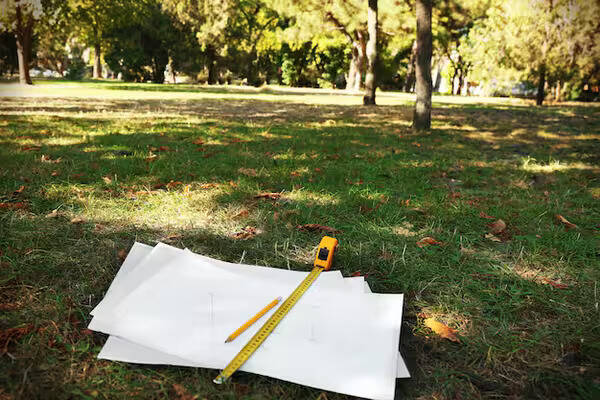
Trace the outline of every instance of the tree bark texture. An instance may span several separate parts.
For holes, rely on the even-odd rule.
[[[540,106],[542,105],[545,97],[545,93],[544,88],[545,90],[546,76],[546,68],[545,64],[542,64],[539,69],[539,79],[537,92],[536,99],[536,103],[539,107]]]
[[[31,48],[33,29],[34,19],[31,14],[23,15],[22,11],[20,6],[16,6],[16,29],[15,33],[17,49],[17,54],[19,69],[19,80],[21,84],[32,84],[32,82],[29,71],[31,55]]]
[[[416,0],[417,40],[417,46],[416,69],[415,73],[416,79],[416,100],[413,118],[413,128],[416,130],[428,130],[431,126],[432,90],[431,65],[432,51],[432,32],[431,28],[432,14],[432,0]]]
[[[101,46],[99,42],[98,42],[94,44],[94,57],[93,74],[93,78],[97,79],[101,79],[102,77],[102,72],[101,51]]]
[[[367,20],[368,24],[368,30],[369,38],[366,46],[367,68],[365,79],[365,93],[363,100],[364,105],[375,105],[376,88],[377,84],[376,75],[377,49],[378,12],[378,0],[368,0],[368,16]]]
[[[412,92],[413,88],[415,84],[415,66],[417,54],[417,41],[415,40],[412,47],[411,54],[409,61],[406,78],[404,88],[404,92]]]

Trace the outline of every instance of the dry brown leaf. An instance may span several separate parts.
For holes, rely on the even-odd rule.
[[[254,237],[258,234],[261,232],[257,229],[257,228],[249,226],[247,226],[240,231],[235,233],[230,236],[235,239],[246,240]]]
[[[502,242],[502,240],[498,237],[493,234],[489,233],[487,233],[486,235],[485,233],[485,238],[495,242]]]
[[[566,230],[574,228],[578,228],[576,227],[578,226],[570,222],[560,214],[558,214],[555,216],[557,221],[562,224],[563,224]]]
[[[59,214],[58,211],[58,209],[53,210],[51,213],[50,213],[45,216],[47,218],[57,218]]]
[[[166,187],[169,189],[171,189],[179,185],[180,185],[184,184],[180,181],[173,181],[171,180],[170,182],[166,184]]]
[[[125,249],[122,249],[118,251],[117,255],[120,261],[123,262],[124,262],[125,258],[126,258],[128,253]]]
[[[249,215],[249,211],[246,209],[244,209],[240,211],[240,212],[233,216],[233,218],[243,218],[248,216]]]
[[[298,225],[296,228],[299,230],[312,231],[310,232],[319,231],[331,233],[340,233],[340,231],[336,229],[331,227],[318,224],[306,224],[302,225]]]
[[[569,286],[555,281],[551,280],[547,278],[542,278],[542,281],[545,283],[550,285],[555,288],[560,289],[568,289]]]
[[[102,177],[103,181],[107,184],[111,184],[112,182],[112,180],[110,176],[106,176]]]
[[[27,204],[22,202],[18,202],[10,203],[1,202],[0,204],[0,208],[13,209],[23,209],[27,207]]]
[[[7,352],[10,342],[18,339],[27,334],[32,332],[35,328],[33,324],[28,324],[21,327],[16,327],[3,330],[0,330],[0,353],[4,354]]]
[[[502,233],[506,228],[506,223],[501,219],[499,219],[494,222],[487,225],[490,231],[490,233],[494,234],[494,235]]]
[[[214,188],[218,186],[218,183],[204,183],[199,186],[200,189],[207,189]]]
[[[442,245],[442,242],[441,242],[437,240],[432,237],[425,237],[416,242],[416,243],[418,247],[422,248],[429,245]]]
[[[73,224],[80,224],[86,221],[83,218],[79,217],[75,217],[73,218],[72,218],[70,222]]]
[[[489,215],[482,211],[481,211],[479,215],[481,218],[490,219],[495,219],[495,217]]]
[[[424,325],[429,328],[434,332],[441,337],[449,340],[455,342],[460,343],[459,339],[456,335],[457,331],[454,329],[436,320],[432,317],[425,319]]]
[[[202,145],[204,144],[204,140],[202,138],[198,138],[192,141],[194,142],[191,143],[198,145]]]
[[[265,192],[261,193],[258,193],[260,194],[254,196],[255,199],[259,199],[263,198],[273,200],[277,200],[281,197],[281,193]]]
[[[47,163],[59,163],[61,162],[61,158],[60,157],[56,159],[52,159],[51,156],[47,155],[42,155],[41,157],[41,161]]]
[[[146,163],[147,162],[151,162],[155,161],[158,157],[159,156],[155,154],[151,154],[145,158]]]
[[[41,150],[41,146],[33,145],[31,146],[24,146],[20,149],[23,151],[37,151]]]
[[[172,384],[173,388],[175,392],[178,397],[178,400],[196,400],[198,397],[198,395],[193,395],[189,394],[185,388],[181,385],[177,384]]]
[[[18,189],[13,192],[13,195],[17,195],[22,193],[24,191],[25,187],[26,186],[22,185]]]
[[[256,170],[251,168],[240,168],[239,167],[238,172],[247,176],[250,176],[255,177],[258,175]]]

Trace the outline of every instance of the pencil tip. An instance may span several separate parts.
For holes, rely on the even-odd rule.
[[[227,343],[231,341],[230,337],[229,339],[228,337],[225,341],[225,343]]]

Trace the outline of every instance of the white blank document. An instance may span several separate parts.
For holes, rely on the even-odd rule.
[[[273,310],[232,342],[224,344],[224,339],[244,322],[276,297],[289,295],[307,273],[263,267],[227,263],[161,244],[154,248],[136,243],[109,288],[104,299],[93,311],[94,318],[88,327],[111,335],[100,354],[100,358],[148,364],[163,364],[221,369],[230,361],[260,327]],[[403,296],[394,294],[372,294],[363,278],[343,278],[337,270],[322,274],[252,357],[243,365],[242,370],[331,391],[373,399],[393,399],[396,376],[409,376],[404,363],[397,351],[402,317]]]

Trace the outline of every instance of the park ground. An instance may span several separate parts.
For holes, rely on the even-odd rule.
[[[406,293],[402,350],[414,377],[397,381],[398,398],[445,399],[492,398],[599,398],[600,388],[600,105],[573,103],[537,107],[525,100],[435,96],[432,132],[415,134],[411,129],[413,95],[381,92],[377,107],[361,107],[361,96],[316,90],[95,83],[39,82],[32,89],[4,83],[0,88],[0,398],[51,398],[300,399],[341,400],[347,397],[241,372],[228,387],[213,386],[214,370],[126,364],[95,359],[106,337],[86,330],[90,311],[101,299],[133,242],[164,242],[224,260],[304,270],[309,270],[311,255],[324,232],[299,229],[304,224],[317,224],[339,230],[340,249],[335,263],[345,276],[363,274],[375,292]],[[430,317],[456,330],[457,342],[441,337],[424,325]],[[262,193],[277,193],[269,198],[255,198]],[[417,243],[427,236],[430,244]]]

